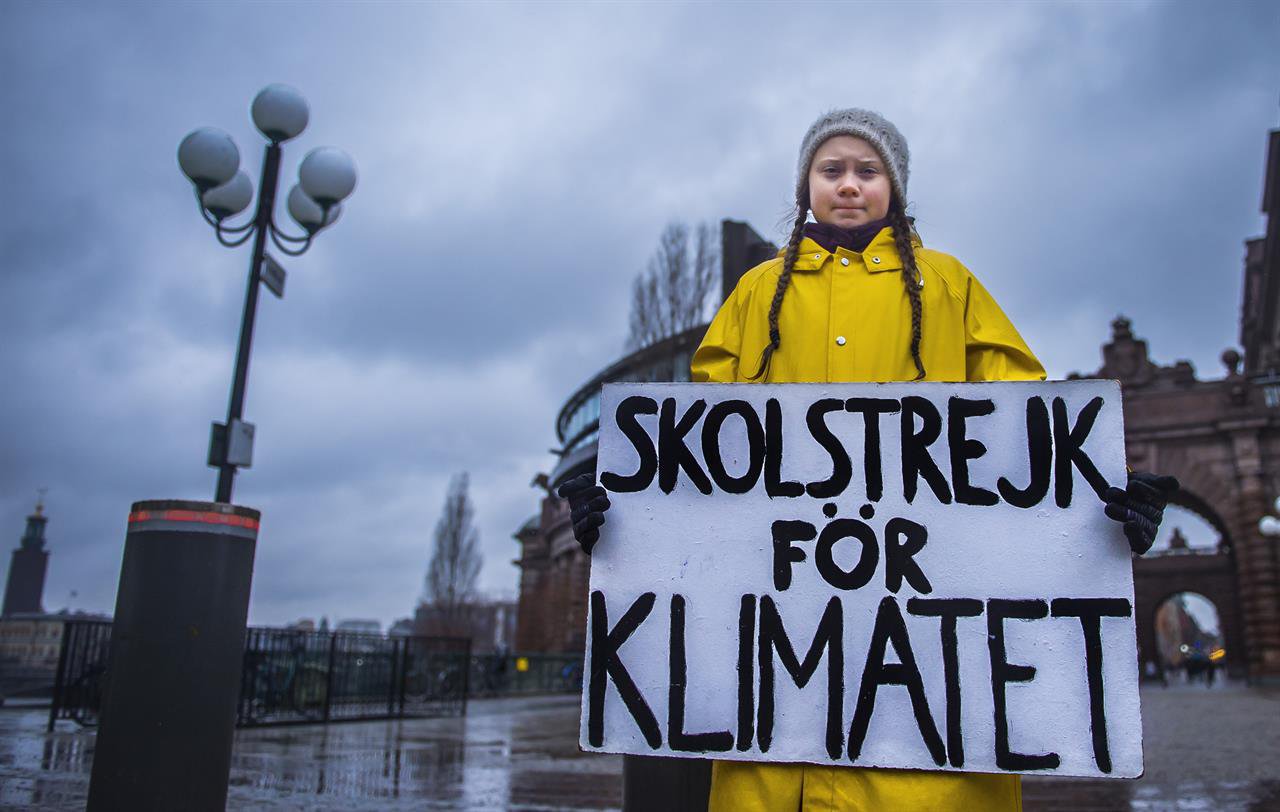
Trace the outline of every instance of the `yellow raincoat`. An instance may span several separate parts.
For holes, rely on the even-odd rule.
[[[911,331],[910,307],[901,276],[902,264],[889,228],[882,229],[861,254],[841,248],[831,253],[805,237],[779,315],[781,341],[765,378],[769,383],[913,381],[917,373],[909,351]],[[1021,810],[1020,782],[1017,776],[764,763],[715,761],[709,812],[781,812],[829,810],[969,812]],[[947,254],[925,249],[913,238],[917,264],[923,278],[921,358],[929,381],[1043,380],[1046,372],[992,297],[962,264]],[[781,255],[746,272],[714,319],[692,360],[692,380],[700,382],[744,382],[756,371],[768,339],[768,313],[783,263]]]

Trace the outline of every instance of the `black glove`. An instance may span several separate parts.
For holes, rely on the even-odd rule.
[[[570,515],[575,539],[586,554],[590,555],[593,547],[599,538],[599,528],[604,522],[604,512],[611,506],[604,488],[595,484],[594,474],[586,473],[562,483],[557,492],[560,497],[568,500],[571,511]]]
[[[1134,553],[1140,555],[1146,553],[1154,542],[1168,500],[1179,488],[1178,480],[1174,476],[1158,475],[1145,472],[1129,472],[1126,490],[1110,486],[1103,494],[1106,516],[1123,524],[1125,534]]]

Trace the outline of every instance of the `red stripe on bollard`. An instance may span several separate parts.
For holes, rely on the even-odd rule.
[[[140,510],[130,514],[128,520],[130,525],[140,522],[155,521],[185,522],[240,527],[256,531],[259,527],[258,520],[250,517],[233,514],[184,510],[162,510],[158,511]]]

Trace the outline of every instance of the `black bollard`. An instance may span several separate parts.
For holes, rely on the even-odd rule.
[[[667,812],[707,812],[711,778],[711,760],[705,759],[626,755],[623,758],[623,812],[642,812],[646,810],[663,810]]]
[[[253,509],[221,503],[160,500],[134,503],[129,519],[87,806],[88,812],[206,810],[224,810],[241,676],[251,578],[260,513]]]

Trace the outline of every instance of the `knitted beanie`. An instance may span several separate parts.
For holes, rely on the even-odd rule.
[[[797,167],[797,195],[805,184],[815,152],[823,142],[834,136],[849,135],[863,139],[873,146],[886,166],[895,196],[902,205],[907,205],[906,191],[909,167],[909,151],[905,137],[893,124],[876,112],[863,109],[852,108],[831,111],[814,122],[805,135],[801,145]]]

